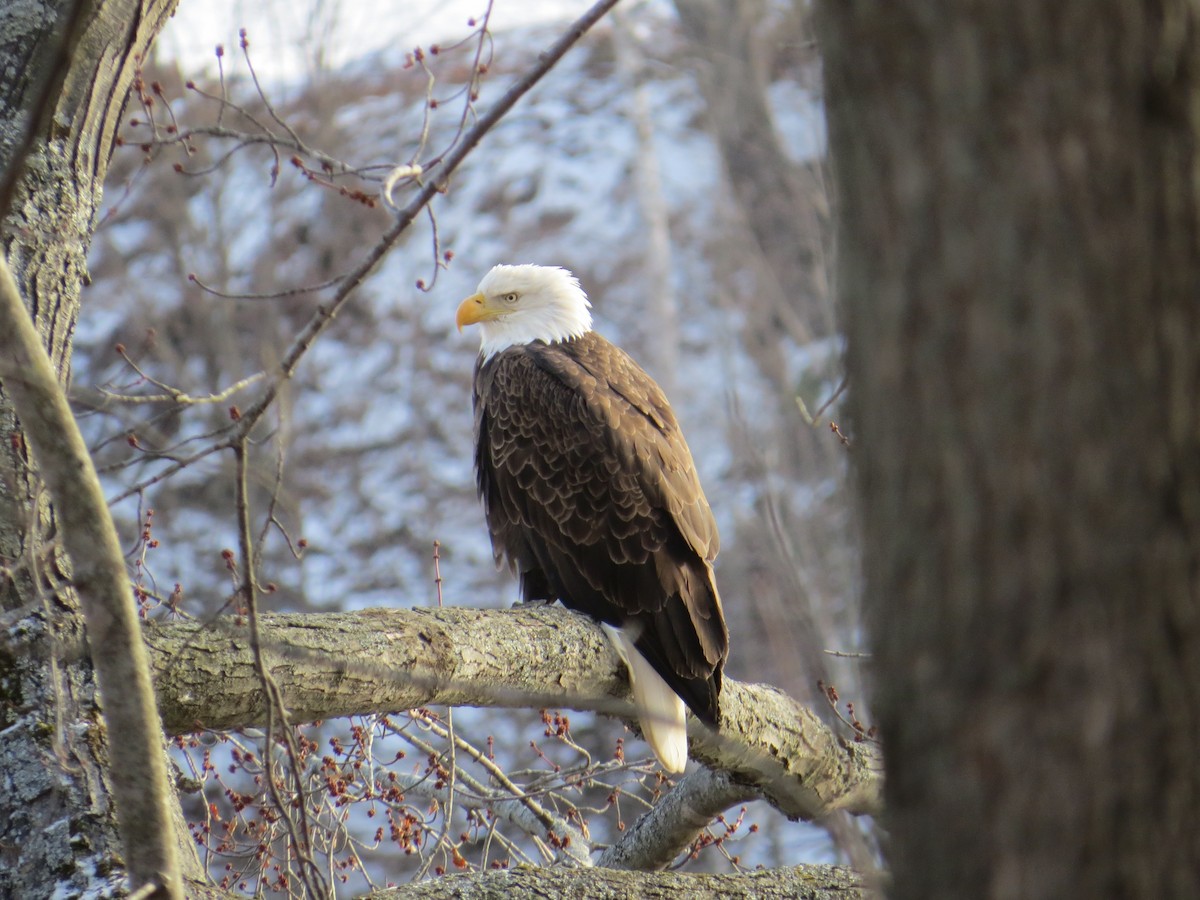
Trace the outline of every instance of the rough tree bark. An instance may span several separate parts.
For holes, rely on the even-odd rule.
[[[0,393],[0,596],[7,632],[0,659],[0,895],[47,896],[114,887],[123,881],[122,856],[108,790],[108,749],[90,664],[84,658],[62,659],[58,648],[81,643],[82,621],[62,543],[8,392],[9,384]],[[80,286],[86,274],[85,259],[120,111],[141,55],[175,4],[171,2],[60,3],[6,5],[0,16],[0,123],[0,163],[9,209],[3,224],[4,252],[61,380],[66,381]],[[32,125],[32,144],[19,178],[15,167]]]
[[[470,875],[438,879],[400,889],[380,891],[371,896],[376,900],[500,900],[510,900],[514,897],[535,897],[541,900],[669,900],[683,896],[693,900],[858,900],[872,896],[860,877],[848,869],[831,866],[806,866],[786,869],[759,870],[741,875],[690,875],[682,873],[661,873],[650,876],[638,873],[591,869],[557,869],[549,879],[544,869],[520,867],[509,872],[479,876]]]
[[[150,896],[183,900],[173,821],[174,798],[168,778],[161,725],[132,587],[116,532],[98,476],[62,386],[5,261],[0,258],[0,379],[21,421],[37,473],[54,505],[59,541],[69,557],[72,583],[84,621],[93,673],[101,695],[104,731],[120,735],[125,763],[109,767],[108,775],[131,886]]]
[[[1200,793],[1200,612],[1200,199],[1197,195],[1200,127],[1200,10],[1185,0],[962,3],[921,0],[825,0],[820,10],[834,164],[841,198],[840,279],[848,337],[870,623],[876,652],[878,716],[888,754],[887,821],[896,897],[1200,897],[1200,833],[1193,820]]]

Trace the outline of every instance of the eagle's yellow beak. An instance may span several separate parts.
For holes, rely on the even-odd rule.
[[[487,303],[484,293],[476,293],[462,301],[457,310],[455,322],[460,333],[464,326],[475,324],[495,317],[496,313]]]

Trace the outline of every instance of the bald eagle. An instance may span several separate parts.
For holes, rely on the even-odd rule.
[[[473,387],[477,482],[498,564],[505,559],[519,577],[522,600],[562,603],[601,622],[628,669],[641,729],[665,770],[682,773],[687,763],[686,706],[711,727],[719,725],[719,695],[729,639],[712,567],[719,545],[718,532],[678,423],[660,387],[625,353],[592,330],[590,304],[577,279],[563,268],[529,265],[495,266],[457,309],[457,328],[478,323],[483,334]]]

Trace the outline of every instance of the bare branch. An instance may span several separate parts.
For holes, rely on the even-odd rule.
[[[525,794],[496,763],[474,746],[456,734],[452,737],[457,748],[466,752],[475,763],[486,770],[492,780],[504,793],[489,790],[477,782],[471,782],[468,786],[477,792],[497,795],[493,800],[493,808],[502,814],[510,808],[516,806],[523,809],[540,825],[543,832],[551,831],[561,836],[569,834],[573,840],[563,855],[585,865],[590,864],[587,854],[588,842],[580,830],[560,816],[546,808],[534,798]],[[451,737],[448,731],[430,720],[427,727],[444,739]],[[510,819],[516,820],[518,813],[507,813]],[[527,832],[534,833],[533,829],[525,825]]]
[[[560,608],[500,610],[444,609],[376,609],[352,613],[263,616],[259,625],[267,659],[293,722],[399,710],[437,704],[510,707],[556,706],[627,713],[628,685],[624,669],[600,629],[585,617]],[[789,816],[812,819],[837,809],[873,814],[880,809],[881,777],[874,747],[834,735],[813,712],[772,687],[725,680],[721,701],[723,722],[719,735],[692,720],[689,733],[692,758],[743,781]],[[146,627],[166,729],[176,735],[202,727],[225,729],[262,723],[266,712],[246,635],[222,624],[155,624]]]
[[[141,395],[115,393],[103,387],[97,388],[98,392],[106,398],[123,403],[130,404],[173,403],[181,406],[207,404],[224,402],[232,395],[263,378],[265,373],[258,372],[250,376],[246,377],[216,393],[199,396],[192,396],[185,392],[155,381],[148,376],[142,375],[145,379],[166,390],[168,393]]]
[[[549,831],[561,837],[570,836],[569,846],[555,854],[547,853],[547,860],[558,861],[567,860],[577,865],[590,866],[590,843],[579,829],[545,807],[511,781],[502,769],[476,748],[454,734],[453,741],[458,748],[466,751],[474,762],[484,768],[500,788],[490,788],[463,771],[456,775],[463,783],[461,787],[448,780],[443,788],[425,791],[430,796],[436,796],[448,805],[456,793],[463,794],[470,790],[476,800],[485,800],[492,813],[513,823],[530,835],[544,837]],[[428,787],[428,779],[400,776],[406,792],[417,792],[422,781]],[[451,739],[450,731],[428,718],[425,725],[442,739]],[[432,746],[406,733],[405,740],[427,753],[437,753]],[[445,818],[448,823],[451,816],[447,813]]]
[[[624,834],[621,840],[607,849],[595,863],[600,867],[642,871],[650,871],[664,868],[691,844],[698,832],[709,824],[713,817],[734,805],[758,798],[758,793],[753,787],[739,783],[726,772],[715,772],[707,768],[698,768],[689,773],[659,802]]]
[[[449,876],[373,892],[371,900],[459,900],[464,897],[503,898],[537,897],[543,900],[607,900],[636,897],[685,897],[689,900],[762,900],[776,897],[791,900],[866,900],[873,895],[861,876],[849,868],[829,865],[801,865],[776,869],[763,869],[741,874],[669,873],[525,866],[509,870],[491,871]],[[187,882],[188,895],[195,900],[228,900],[245,897],[242,893],[222,890],[207,882],[194,880]]]
[[[870,895],[861,878],[851,870],[834,866],[817,865],[777,869],[766,869],[740,874],[645,873],[614,870],[521,867],[510,871],[454,876],[378,892],[371,896],[376,900],[439,900],[466,897],[537,897],[543,900],[597,900],[603,898],[658,897],[686,897],[690,900],[761,900],[765,898],[790,898],[794,900],[860,900]]]
[[[255,549],[252,539],[247,481],[246,441],[243,437],[234,447],[236,462],[236,502],[240,558],[242,571],[239,592],[246,609],[254,666],[267,706],[263,755],[268,765],[277,743],[283,743],[289,760],[287,771],[294,782],[297,797],[304,798],[302,770],[282,694],[266,662],[260,634]],[[289,833],[290,843],[300,859],[299,874],[309,897],[331,897],[331,891],[313,857],[313,844],[306,803],[302,800],[297,807],[294,820],[291,809],[284,803],[277,780],[268,772],[265,779],[268,793]]]

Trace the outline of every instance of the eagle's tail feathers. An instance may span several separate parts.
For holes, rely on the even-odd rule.
[[[639,723],[644,736],[664,769],[675,774],[685,771],[688,758],[686,719],[687,710],[683,701],[636,648],[632,639],[620,629],[604,624],[602,627],[629,671],[634,704],[638,711]]]

